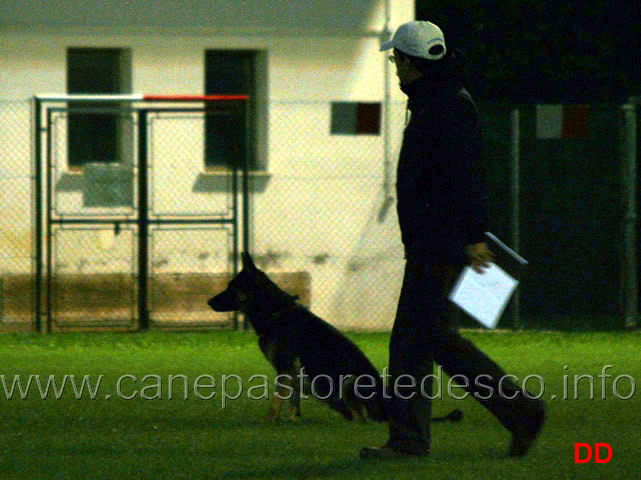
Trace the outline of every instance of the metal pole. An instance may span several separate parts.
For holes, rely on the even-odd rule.
[[[245,103],[244,113],[245,111],[245,154],[242,159],[243,164],[242,167],[242,185],[243,207],[242,215],[243,217],[243,234],[242,243],[244,253],[250,253],[249,237],[250,239],[249,230],[250,226],[249,215],[250,208],[249,183],[249,159],[253,152],[252,148],[253,144],[253,140],[251,116],[250,103],[251,99],[248,99]],[[243,330],[249,330],[249,322],[246,315],[244,315],[243,322]]]
[[[243,176],[242,190],[243,202],[243,251],[249,254],[250,248],[250,223],[249,219],[250,211],[249,180],[249,159],[253,157],[253,123],[252,118],[253,109],[251,103],[252,99],[248,99],[245,103],[244,113],[245,115],[245,154],[242,160]]]
[[[622,183],[624,251],[622,257],[622,283],[624,322],[625,328],[636,328],[638,324],[638,289],[637,266],[637,213],[636,209],[637,197],[636,183],[637,179],[636,163],[637,159],[637,104],[626,104],[621,107],[623,120],[622,139]]]
[[[140,109],[138,119],[138,230],[139,240],[138,263],[138,284],[139,288],[138,297],[138,304],[139,326],[139,330],[147,330],[149,326],[148,293],[148,277],[149,273],[148,262],[148,228],[149,224],[148,219],[148,167],[147,163],[148,151],[147,124],[147,110]]]
[[[383,222],[393,201],[391,189],[392,182],[391,175],[391,156],[392,156],[390,139],[391,135],[391,78],[390,80],[391,72],[390,63],[387,59],[388,55],[383,55],[384,71],[384,109],[383,132],[384,163],[383,168],[383,202],[378,214],[378,219],[379,223]],[[390,26],[391,16],[391,11],[390,0],[385,1],[385,23],[380,35],[381,37],[381,43],[387,41],[391,34]]]
[[[46,213],[45,211],[46,221],[44,235],[46,246],[45,254],[46,256],[46,316],[47,332],[52,332],[53,322],[52,302],[53,258],[52,246],[53,248],[52,218],[53,198],[52,169],[52,114],[51,109],[46,108],[46,159],[45,166],[46,184],[45,191],[46,199],[45,203]]]
[[[238,234],[239,236],[238,190],[238,167],[236,161],[232,161],[232,217],[233,219],[232,226],[233,246],[232,273],[234,277],[238,272],[239,247]],[[233,324],[234,330],[238,330],[239,326],[239,315],[237,311],[232,312],[233,320]]]
[[[520,174],[519,170],[520,166],[520,113],[518,108],[511,111],[511,203],[512,207],[511,212],[511,220],[512,248],[517,252],[519,251],[520,233]],[[511,308],[512,309],[513,329],[517,330],[521,328],[520,315],[520,305],[519,290],[517,289],[513,296]]]
[[[41,101],[36,97],[34,97],[34,157],[34,188],[35,210],[34,215],[35,229],[35,290],[34,294],[35,306],[35,319],[36,331],[42,333],[42,307],[41,303],[42,299],[43,251],[43,227],[42,223],[43,215],[42,169],[41,107]]]

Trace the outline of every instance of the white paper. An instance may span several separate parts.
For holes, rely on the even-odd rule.
[[[479,274],[470,267],[465,267],[448,298],[482,324],[491,329],[495,328],[511,296],[518,285],[518,281],[512,277],[493,262],[488,268],[483,269],[483,273]]]

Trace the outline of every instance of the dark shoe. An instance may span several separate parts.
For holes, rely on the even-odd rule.
[[[421,451],[407,451],[387,446],[381,447],[365,447],[360,450],[360,458],[380,458],[384,459],[393,458],[402,458],[415,457],[428,456],[430,452],[429,449]]]
[[[512,434],[512,440],[508,454],[508,456],[515,457],[524,457],[532,447],[541,431],[545,420],[545,406],[542,400],[540,405],[531,419],[517,429]]]

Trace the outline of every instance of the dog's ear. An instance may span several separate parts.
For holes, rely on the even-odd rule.
[[[244,252],[242,255],[242,259],[243,269],[246,270],[253,271],[257,270],[257,268],[254,263],[249,253]]]

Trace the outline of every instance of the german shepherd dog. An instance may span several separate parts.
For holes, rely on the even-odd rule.
[[[242,253],[242,270],[230,282],[226,290],[210,299],[207,304],[216,312],[238,311],[243,312],[258,336],[259,347],[280,377],[286,380],[276,382],[278,394],[273,396],[268,417],[276,422],[281,416],[281,408],[288,389],[290,404],[289,418],[293,420],[300,416],[301,384],[304,384],[302,393],[308,393],[309,386],[314,397],[328,403],[329,407],[342,414],[345,419],[365,421],[365,416],[376,421],[384,421],[388,418],[383,393],[383,382],[378,371],[360,349],[337,329],[296,302],[298,297],[287,294],[257,268],[249,254]],[[454,411],[439,420],[458,420],[462,415],[460,411]],[[353,388],[358,380],[358,389]]]

